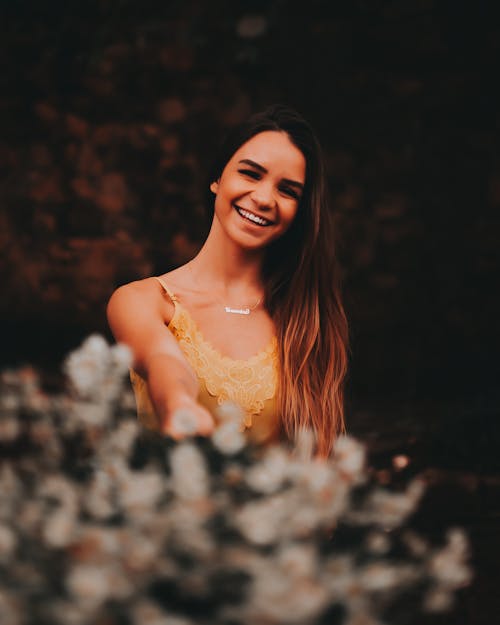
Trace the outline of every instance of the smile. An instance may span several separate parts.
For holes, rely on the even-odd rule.
[[[265,227],[273,224],[274,222],[271,221],[262,217],[258,216],[253,213],[234,204],[233,206],[240,216],[254,224]]]

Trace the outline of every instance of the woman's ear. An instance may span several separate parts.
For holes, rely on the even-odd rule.
[[[217,194],[218,188],[218,181],[215,181],[210,184],[210,190],[215,194]]]

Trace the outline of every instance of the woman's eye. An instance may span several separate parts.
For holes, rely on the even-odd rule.
[[[292,189],[288,187],[282,187],[281,191],[285,194],[295,199],[299,199],[299,196],[297,192],[296,192]]]
[[[259,173],[253,170],[239,170],[239,173],[241,173],[250,177],[257,180],[257,179],[261,178],[260,177]]]

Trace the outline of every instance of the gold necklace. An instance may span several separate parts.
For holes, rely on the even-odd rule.
[[[228,305],[224,305],[224,312],[232,314],[249,315],[251,311],[255,310],[262,300],[264,296],[261,296],[256,303],[252,306],[246,306],[238,308],[234,308]],[[197,286],[199,286],[197,281],[192,271],[191,260],[188,264],[189,270]]]

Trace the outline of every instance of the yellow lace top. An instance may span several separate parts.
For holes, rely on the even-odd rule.
[[[217,407],[226,401],[232,401],[241,406],[245,415],[245,428],[250,439],[257,443],[270,442],[277,438],[279,429],[275,401],[278,361],[276,336],[272,339],[267,348],[246,360],[233,359],[219,353],[203,336],[190,314],[179,302],[176,296],[160,278],[156,278],[174,303],[174,314],[167,327],[177,340],[181,349],[198,377],[200,388],[198,401],[214,414]],[[136,401],[139,420],[145,426],[154,430],[159,430],[159,423],[151,402],[146,381],[132,368],[130,375]]]

